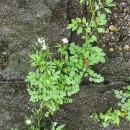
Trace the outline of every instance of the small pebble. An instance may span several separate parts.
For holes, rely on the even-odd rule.
[[[130,21],[128,21],[128,25],[130,25]]]
[[[110,32],[110,35],[113,35],[113,32]]]
[[[118,28],[113,25],[110,25],[109,28],[110,31],[114,32],[118,32],[120,30]]]
[[[112,52],[115,50],[113,48],[109,48],[109,51]]]
[[[120,45],[118,49],[120,51],[122,51],[122,47]]]
[[[107,45],[103,44],[102,47],[105,47]]]
[[[130,48],[130,46],[129,45],[125,45],[124,48],[124,50],[129,50]]]

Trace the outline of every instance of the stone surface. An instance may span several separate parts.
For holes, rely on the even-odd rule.
[[[99,124],[91,119],[90,116],[93,112],[105,112],[108,108],[113,107],[117,107],[117,102],[115,98],[114,99],[113,89],[118,89],[125,83],[121,82],[120,82],[118,83],[106,85],[105,86],[103,85],[90,84],[85,86],[81,86],[81,91],[73,97],[74,100],[72,104],[70,104],[61,107],[60,111],[57,112],[55,117],[55,121],[66,124],[66,130],[129,130],[130,128],[130,123],[126,120],[121,119],[120,125],[119,126],[113,125],[108,126],[110,127],[104,128]]]
[[[12,128],[17,128],[17,127],[21,129],[21,130],[25,129],[24,119],[25,117],[28,113],[27,113],[30,106],[29,100],[28,100],[29,98],[26,91],[25,84],[21,82],[13,82],[15,83],[7,82],[0,82],[0,129],[3,130],[10,130]]]
[[[36,42],[38,37],[45,37],[51,48],[54,52],[56,56],[57,52],[55,52],[54,45],[58,42],[60,42],[63,37],[68,37],[70,41],[75,41],[80,44],[81,42],[80,38],[73,33],[67,30],[66,27],[71,18],[73,18],[77,16],[82,17],[85,13],[85,7],[79,4],[77,0],[0,0],[0,130],[8,130],[11,128],[19,127],[19,130],[26,130],[24,123],[24,116],[28,113],[28,109],[30,106],[29,100],[23,80],[30,69],[30,65],[28,55],[32,53],[33,49],[33,46]],[[106,26],[108,31],[105,35],[99,35],[99,42],[94,44],[102,47],[106,54],[106,63],[100,65],[96,65],[95,68],[96,71],[101,73],[105,78],[105,82],[100,85],[93,84],[89,84],[87,79],[85,78],[83,82],[85,86],[81,86],[81,90],[78,94],[74,96],[74,103],[61,107],[60,111],[57,112],[54,118],[54,120],[58,122],[65,123],[67,130],[130,130],[130,123],[125,120],[121,120],[121,125],[117,127],[112,125],[108,128],[104,129],[98,124],[92,121],[89,117],[92,112],[102,112],[106,110],[110,107],[116,107],[116,101],[113,94],[113,89],[117,89],[122,87],[127,84],[130,84],[128,78],[130,75],[130,50],[125,48],[130,46],[130,34],[129,36],[130,25],[128,24],[130,12],[129,10],[130,2],[129,0],[115,0],[117,6],[113,8],[112,15],[108,15],[108,25]],[[109,32],[109,25],[113,25],[119,28],[119,32]],[[108,50],[113,47],[113,51]],[[122,48],[119,51],[119,47]]]
[[[1,0],[0,3],[0,57],[0,79],[9,80],[16,80],[16,79],[20,80],[24,79],[24,78],[27,73],[29,69],[28,55],[33,52],[32,51],[32,46],[37,42],[37,38],[40,37],[45,37],[46,35],[47,42],[48,40],[51,44],[52,48],[54,47],[54,43],[55,43],[63,38],[68,32],[66,28],[67,21],[66,16],[66,3],[59,0],[32,0],[34,1],[26,0]]]

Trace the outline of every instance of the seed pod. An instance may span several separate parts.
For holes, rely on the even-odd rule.
[[[89,65],[89,63],[87,59],[85,59],[84,64],[84,68],[87,68]]]

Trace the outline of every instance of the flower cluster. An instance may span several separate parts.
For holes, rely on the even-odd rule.
[[[30,119],[28,119],[25,121],[26,125],[30,125],[32,123]]]
[[[46,50],[47,48],[45,41],[46,40],[42,37],[40,38],[38,38],[38,43],[42,45],[42,50]]]
[[[62,41],[64,44],[65,44],[69,42],[67,38],[63,38]]]
[[[99,10],[100,7],[97,5],[95,8],[95,10]]]

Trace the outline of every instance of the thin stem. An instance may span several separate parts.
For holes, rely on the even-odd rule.
[[[92,17],[91,15],[90,25],[89,25],[90,27],[93,20],[94,20],[95,12],[93,9],[92,1],[90,0],[90,6]]]
[[[89,35],[89,37],[90,37],[92,33],[96,30],[98,26],[94,27],[94,28]]]
[[[61,55],[63,55],[61,51],[60,55],[61,61],[62,59],[63,56]]]
[[[90,4],[91,15],[91,19],[89,25],[90,29],[91,27],[92,21],[94,20],[95,12],[93,9],[92,0],[89,0]],[[88,40],[90,35],[88,35],[87,31],[86,33],[86,42]]]
[[[101,3],[101,0],[98,0],[99,5],[101,5],[102,1]]]

